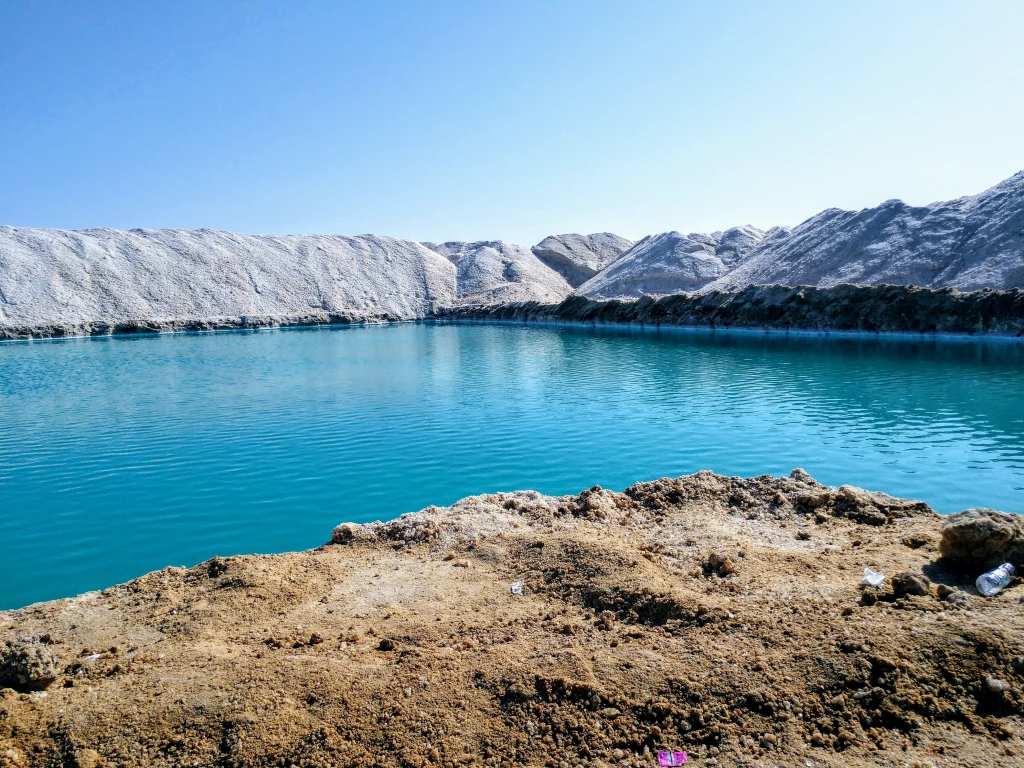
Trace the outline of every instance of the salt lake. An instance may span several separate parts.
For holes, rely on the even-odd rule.
[[[666,330],[653,331],[502,325],[422,323],[343,328],[172,335],[0,344],[0,610],[108,586],[167,565],[190,565],[216,555],[305,549],[324,543],[337,522],[385,519],[473,494],[529,488],[551,494],[575,493],[596,483],[619,490],[637,481],[710,469],[725,475],[787,474],[797,465],[830,486],[846,483],[925,501],[943,514],[977,505],[1024,513],[1024,345],[1010,341],[850,337]]]

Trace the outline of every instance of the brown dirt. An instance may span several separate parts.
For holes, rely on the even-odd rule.
[[[1024,590],[1012,587],[995,599],[982,599],[969,588],[972,575],[948,571],[938,559],[940,518],[924,505],[845,487],[837,490],[789,478],[729,478],[700,474],[637,485],[620,494],[594,488],[575,497],[551,498],[528,492],[476,497],[379,525],[338,527],[335,542],[309,552],[216,559],[190,569],[167,568],[115,588],[0,614],[0,646],[21,639],[58,669],[55,680],[0,690],[0,766],[654,766],[656,749],[686,749],[697,766],[1006,766],[1024,764]],[[928,594],[894,598],[890,578],[904,571],[929,577]],[[891,577],[866,599],[858,585],[867,565]],[[523,596],[510,594],[511,582],[525,581]]]

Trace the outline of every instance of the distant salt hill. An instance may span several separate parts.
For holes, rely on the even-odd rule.
[[[1024,175],[1024,171],[980,194],[917,208],[894,200],[857,212],[829,209],[792,228],[743,226],[709,234],[666,232],[634,242],[610,233],[552,235],[531,248],[502,241],[422,243],[373,235],[353,236],[246,235],[212,230],[56,230],[0,226],[0,337],[104,332],[104,328],[162,329],[272,324],[276,322],[325,322],[425,318],[451,307],[480,307],[520,302],[557,303],[573,294],[602,299],[737,290],[750,285],[806,285],[826,288],[844,283],[912,285],[964,289],[1024,287]]]
[[[452,262],[456,268],[456,305],[492,305],[516,302],[535,301],[543,303],[558,303],[572,293],[572,287],[561,274],[557,273],[540,260],[529,248],[501,241],[424,243],[425,246]]]
[[[766,232],[751,226],[744,226],[710,234],[693,233],[686,236],[674,231],[645,237],[600,272],[579,287],[577,293],[593,298],[633,298],[645,295],[659,295],[695,291],[728,274],[735,265],[741,264],[766,236]]]
[[[428,248],[450,260],[456,267],[456,306],[481,306],[530,301],[557,303],[573,293],[574,288],[599,272],[632,246],[633,242],[609,232],[588,235],[570,234],[550,236],[531,248],[502,241],[422,243]]]
[[[933,288],[975,289],[1024,287],[1024,171],[977,195],[915,208],[895,199],[858,212],[828,209],[793,228],[779,227],[763,232],[753,227],[740,227],[709,235],[672,232],[645,237],[576,291],[591,298],[626,298],[684,292],[735,291],[750,285],[801,285],[829,287],[845,283],[914,285]]]
[[[549,236],[536,245],[531,249],[534,255],[552,269],[561,274],[574,289],[600,272],[633,246],[633,242],[612,233],[599,233],[589,235],[569,234]]]
[[[915,208],[895,199],[857,212],[829,208],[790,230],[782,230],[761,242],[737,268],[706,287],[710,289],[731,290],[752,284],[778,284],[829,287],[843,283],[914,285],[935,288],[953,287],[963,290],[1024,287],[1024,171],[977,195]]]

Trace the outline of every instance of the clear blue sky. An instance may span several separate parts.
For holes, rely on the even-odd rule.
[[[633,238],[663,230],[706,231],[738,224],[794,224],[825,207],[861,208],[895,196],[919,204],[977,192],[1024,168],[1024,2],[859,0],[855,2],[362,2],[55,2],[0,0],[0,223],[55,227],[209,227],[248,232],[380,233],[415,239],[505,239],[530,244],[553,232],[613,231]]]

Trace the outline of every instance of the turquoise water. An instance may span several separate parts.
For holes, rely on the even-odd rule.
[[[620,490],[635,481],[691,473],[705,467],[729,475],[783,474],[800,465],[828,484],[849,483],[925,500],[942,513],[979,505],[1024,512],[1024,345],[1004,342],[889,341],[668,331],[662,333],[510,326],[410,324],[362,328],[275,331],[0,344],[0,609],[104,587],[170,564],[193,564],[215,555],[304,549],[323,543],[337,522],[381,519],[482,492],[531,488],[553,494],[574,493],[594,483]]]

